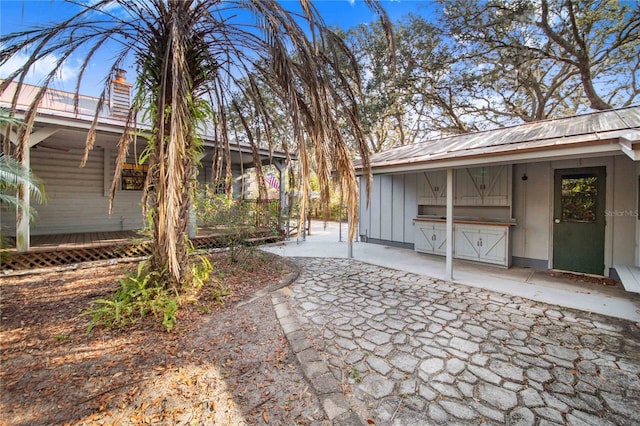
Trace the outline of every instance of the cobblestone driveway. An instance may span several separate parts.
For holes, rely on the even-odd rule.
[[[304,270],[292,288],[291,304],[299,320],[361,418],[374,420],[376,424],[412,425],[427,424],[500,424],[523,425],[568,424],[573,425],[640,424],[640,329],[637,323],[567,309],[379,267],[347,259],[299,259]]]

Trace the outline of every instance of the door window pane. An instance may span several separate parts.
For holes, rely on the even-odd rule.
[[[594,222],[596,218],[597,176],[571,176],[562,178],[562,194],[561,198],[562,214],[562,220],[570,222]]]

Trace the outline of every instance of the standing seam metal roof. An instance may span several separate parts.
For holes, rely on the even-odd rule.
[[[598,144],[616,142],[619,138],[633,133],[636,138],[640,136],[640,105],[627,108],[595,112],[578,116],[534,122],[515,126],[459,135],[397,147],[371,155],[370,160],[372,168],[396,166],[433,161],[441,161],[456,158],[498,155],[531,150],[548,150],[588,143]],[[361,162],[356,162],[356,168],[361,168]]]

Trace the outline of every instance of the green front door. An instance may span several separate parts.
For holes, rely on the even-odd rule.
[[[559,169],[555,171],[554,190],[553,258],[553,269],[602,275],[604,271],[605,200],[605,187],[606,171],[605,167],[574,169]]]

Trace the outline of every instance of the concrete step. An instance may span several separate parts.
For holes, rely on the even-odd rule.
[[[640,268],[634,266],[624,265],[615,265],[614,267],[619,277],[622,284],[626,291],[637,293],[640,293]]]

